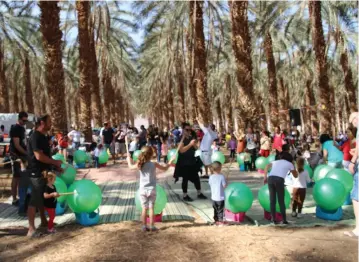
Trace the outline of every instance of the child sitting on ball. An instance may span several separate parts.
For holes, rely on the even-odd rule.
[[[139,187],[140,195],[140,199],[142,207],[141,219],[142,221],[142,232],[151,231],[153,232],[158,230],[154,225],[154,206],[156,198],[156,168],[165,171],[169,168],[170,164],[175,160],[176,155],[171,158],[168,164],[162,165],[156,162],[155,163],[151,162],[153,155],[153,150],[150,146],[146,146],[141,149],[142,153],[139,155],[137,164],[133,164],[131,156],[128,152],[127,156],[127,160],[129,168],[133,170],[136,169],[140,171],[140,189]],[[150,228],[147,227],[147,213],[149,210]]]
[[[226,182],[225,178],[223,174],[221,174],[221,163],[216,161],[214,162],[213,162],[211,166],[213,171],[213,173],[209,178],[209,183],[211,190],[211,196],[214,212],[214,218],[215,224],[219,226],[223,226],[224,224],[223,220],[224,214],[224,190],[226,186]]]
[[[48,233],[55,233],[56,231],[54,228],[55,211],[57,203],[57,199],[59,195],[56,190],[54,183],[56,179],[56,175],[54,173],[45,171],[44,170],[43,175],[47,182],[44,193],[44,207],[47,212],[49,217],[48,226]]]

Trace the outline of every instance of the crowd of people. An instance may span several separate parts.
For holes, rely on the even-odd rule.
[[[230,161],[235,161],[236,154],[245,153],[244,161],[247,170],[252,171],[256,170],[255,163],[258,156],[268,157],[271,153],[276,155],[276,160],[266,168],[264,178],[269,187],[271,203],[271,216],[274,223],[275,212],[274,199],[278,198],[284,223],[286,222],[284,203],[284,178],[290,171],[295,179],[293,194],[293,216],[301,217],[301,211],[305,197],[305,191],[308,175],[303,168],[305,162],[314,167],[322,162],[334,167],[342,167],[354,174],[354,186],[352,197],[356,218],[358,220],[358,212],[357,135],[357,113],[353,114],[350,119],[351,124],[346,131],[333,138],[328,134],[321,134],[318,138],[307,134],[301,134],[295,129],[289,134],[277,127],[272,135],[266,130],[259,131],[248,128],[245,132],[240,130],[232,133],[219,133],[213,124],[205,125],[198,120],[195,125],[185,123],[170,130],[166,128],[160,128],[150,124],[148,128],[141,126],[139,130],[126,124],[112,127],[110,123],[106,122],[98,133],[94,132],[93,139],[90,143],[83,143],[81,132],[74,126],[70,132],[63,132],[55,136],[50,136],[51,124],[51,119],[48,115],[37,118],[35,126],[27,139],[24,126],[28,116],[26,112],[19,112],[17,123],[10,128],[10,153],[13,174],[12,187],[13,205],[25,206],[16,198],[21,189],[21,183],[30,183],[32,189],[27,211],[29,222],[29,236],[34,236],[36,232],[34,224],[36,209],[40,212],[42,225],[48,225],[44,212],[45,208],[53,208],[58,196],[53,185],[53,176],[50,170],[61,171],[61,161],[52,159],[52,155],[58,152],[64,155],[67,162],[72,163],[74,152],[84,146],[85,150],[92,154],[95,167],[99,167],[98,158],[102,150],[109,150],[113,161],[126,159],[130,168],[140,170],[141,201],[145,209],[152,210],[154,201],[155,179],[155,168],[166,170],[173,159],[168,162],[167,157],[169,150],[175,148],[179,154],[174,172],[175,183],[182,176],[183,201],[194,201],[187,193],[189,181],[193,183],[197,191],[197,199],[207,199],[201,190],[200,178],[209,178],[216,223],[222,223],[223,216],[225,179],[221,172],[221,164],[217,162],[212,163],[212,155],[215,151],[228,149]],[[132,155],[137,149],[142,151],[137,164],[132,163]],[[149,229],[145,223],[143,230],[156,230],[152,221]],[[53,225],[50,220],[49,232],[54,232]],[[358,235],[359,229],[355,228],[353,232],[347,233]],[[151,165],[153,157],[157,163]],[[26,212],[19,207],[20,214]],[[295,160],[297,168],[292,164]],[[163,160],[164,166],[160,164]]]

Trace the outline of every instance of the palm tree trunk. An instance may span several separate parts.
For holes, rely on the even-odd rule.
[[[304,96],[304,101],[305,111],[304,109],[305,115],[305,131],[306,133],[310,133],[311,131],[311,125],[312,121],[311,114],[312,116],[311,110],[312,112],[310,94],[312,90],[311,89],[311,85],[312,81],[311,80],[307,80],[306,82]]]
[[[73,103],[74,115],[74,123],[76,126],[77,128],[78,126],[79,120],[80,108],[79,104],[77,100],[78,99],[73,99]]]
[[[9,101],[8,88],[6,82],[5,72],[4,59],[4,51],[2,42],[0,40],[0,108],[1,112],[6,113],[8,113],[10,110],[9,105]]]
[[[91,93],[91,107],[92,115],[94,126],[102,126],[102,122],[103,122],[102,118],[101,107],[101,100],[99,82],[98,70],[98,66],[96,54],[94,35],[94,23],[93,19],[90,20],[89,33],[89,48],[90,56],[92,77],[91,82],[92,82],[91,87],[92,88]]]
[[[129,121],[129,115],[130,113],[129,106],[128,102],[126,102],[125,107],[125,123],[128,123]]]
[[[58,1],[39,1],[39,5],[41,12],[40,23],[40,27],[43,37],[43,47],[45,55],[45,75],[47,88],[50,100],[48,103],[51,104],[51,110],[52,124],[54,132],[57,133],[67,129],[65,96],[64,75],[62,60],[62,32],[60,29],[60,9],[58,5]]]
[[[227,74],[224,85],[223,96],[224,94],[224,99],[223,99],[225,102],[224,109],[225,121],[227,124],[227,132],[233,132],[233,117],[232,104],[231,85],[231,78],[229,74]]]
[[[270,119],[270,123],[272,128],[278,125],[278,107],[277,102],[278,100],[277,89],[276,70],[275,61],[273,53],[272,39],[270,34],[271,33],[267,32],[264,45],[265,52],[266,56],[268,72],[268,83],[269,99]]]
[[[101,64],[102,76],[101,83],[102,81],[103,95],[103,108],[104,122],[106,121],[110,121],[111,114],[110,107],[110,99],[112,92],[112,86],[111,81],[107,67],[106,59],[105,58],[103,53],[102,55]]]
[[[336,110],[336,106],[335,91],[334,86],[330,86],[330,91],[329,89],[330,95],[330,105],[331,123],[333,123],[332,134],[331,134],[334,138],[336,135],[338,130],[336,129],[338,128],[335,124]]]
[[[340,60],[341,66],[343,70],[344,76],[344,82],[346,94],[345,95],[345,100],[347,100],[347,104],[349,105],[349,110],[353,112],[358,111],[356,108],[357,106],[357,100],[356,89],[353,82],[353,78],[351,69],[349,66],[348,60],[347,49],[345,49],[341,55]],[[351,112],[348,111],[347,114],[349,116]]]
[[[81,109],[80,120],[80,124],[79,129],[84,133],[86,142],[92,142],[91,115],[91,92],[92,72],[91,59],[89,29],[88,31],[89,26],[90,6],[90,2],[86,1],[76,1],[76,6],[78,19],[79,41],[79,69],[80,73],[79,92],[80,105]]]
[[[194,72],[194,86],[196,90],[198,101],[197,108],[198,106],[198,116],[201,121],[205,124],[209,123],[210,119],[209,118],[210,109],[207,91],[207,77],[206,56],[205,41],[203,27],[203,1],[194,1],[194,5],[189,5],[194,8],[195,19],[194,34]]]
[[[230,9],[230,16],[232,24],[232,48],[234,53],[237,69],[237,80],[239,85],[238,94],[239,100],[236,107],[237,113],[243,110],[245,115],[243,116],[253,122],[258,115],[258,110],[254,98],[252,72],[251,47],[251,41],[248,24],[248,18],[247,13],[248,5],[248,1],[237,1],[231,0],[228,1]]]
[[[316,71],[318,79],[319,101],[320,104],[319,111],[321,121],[320,122],[320,131],[321,133],[325,132],[330,134],[332,129],[331,117],[330,110],[327,109],[330,104],[330,100],[329,83],[327,72],[327,63],[325,54],[326,46],[324,38],[322,23],[321,12],[321,2],[319,1],[309,0],[309,12],[311,24],[312,36],[313,45],[316,57]]]
[[[18,89],[14,81],[11,81],[11,86],[13,98],[11,107],[11,112],[18,112],[20,111],[19,108],[18,90]]]
[[[27,54],[24,54],[25,57],[23,66],[24,74],[23,80],[25,89],[25,95],[26,99],[27,111],[29,113],[34,113],[34,109],[33,94],[31,86],[31,78],[30,63]]]
[[[168,81],[168,102],[169,126],[170,129],[174,128],[174,114],[173,97],[173,84],[171,76]],[[182,112],[184,117],[185,110],[184,112],[184,107]],[[184,86],[183,87],[184,89]]]
[[[279,111],[280,111],[279,113],[280,125],[281,129],[285,129],[287,124],[287,117],[288,111],[285,111],[289,108],[286,108],[285,88],[285,87],[283,79],[284,78],[280,78],[279,81],[278,89],[278,93]]]
[[[178,55],[177,59],[176,60],[176,71],[177,81],[178,89],[177,87],[178,97],[178,108],[179,112],[178,113],[179,119],[178,119],[181,123],[186,121],[185,113],[185,109],[184,96],[185,96],[184,91],[185,88],[184,83],[185,85],[184,79],[183,72],[181,64],[181,60]]]
[[[216,101],[216,111],[218,122],[218,130],[220,133],[223,132],[224,128],[223,124],[222,113],[221,103],[219,98],[217,98]]]
[[[290,106],[292,105],[291,101],[291,97],[290,97],[288,85],[287,86],[284,82],[284,86],[285,108],[287,110],[285,114],[286,116],[286,129],[289,130],[291,129],[291,122],[290,120],[289,109],[293,108]]]

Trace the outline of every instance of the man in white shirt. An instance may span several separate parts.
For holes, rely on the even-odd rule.
[[[67,135],[72,141],[75,149],[78,150],[80,146],[80,142],[81,134],[77,129],[75,126],[72,131],[67,134]]]
[[[204,134],[200,145],[200,149],[202,154],[202,161],[205,167],[205,176],[201,176],[204,178],[208,178],[208,168],[212,163],[211,159],[212,153],[212,151],[211,146],[214,140],[218,138],[217,134],[215,131],[215,125],[211,124],[207,127],[203,126],[205,125],[199,121],[198,122],[200,127]]]

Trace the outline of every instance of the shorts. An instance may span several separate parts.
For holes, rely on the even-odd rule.
[[[42,176],[40,177],[30,177],[31,195],[30,201],[29,202],[29,206],[40,208],[43,207],[44,203],[44,195],[45,187],[46,183],[44,178]]]
[[[109,149],[111,155],[112,153],[112,156],[115,152],[115,144],[111,143],[113,144],[104,144],[104,147],[107,149]]]
[[[150,208],[154,207],[154,204],[156,200],[156,189],[142,189],[140,192],[140,199],[142,207],[146,208]]]
[[[202,157],[201,159],[204,165],[207,166],[211,165],[212,163],[211,156],[212,158],[212,153],[210,152],[203,152],[202,150]]]
[[[356,201],[359,202],[358,189],[359,191],[358,186],[359,186],[358,179],[358,173],[357,171],[354,175],[353,180],[353,186],[350,197],[351,197],[351,199]]]
[[[115,154],[125,154],[126,152],[126,147],[125,143],[121,143],[117,142],[115,144]]]

